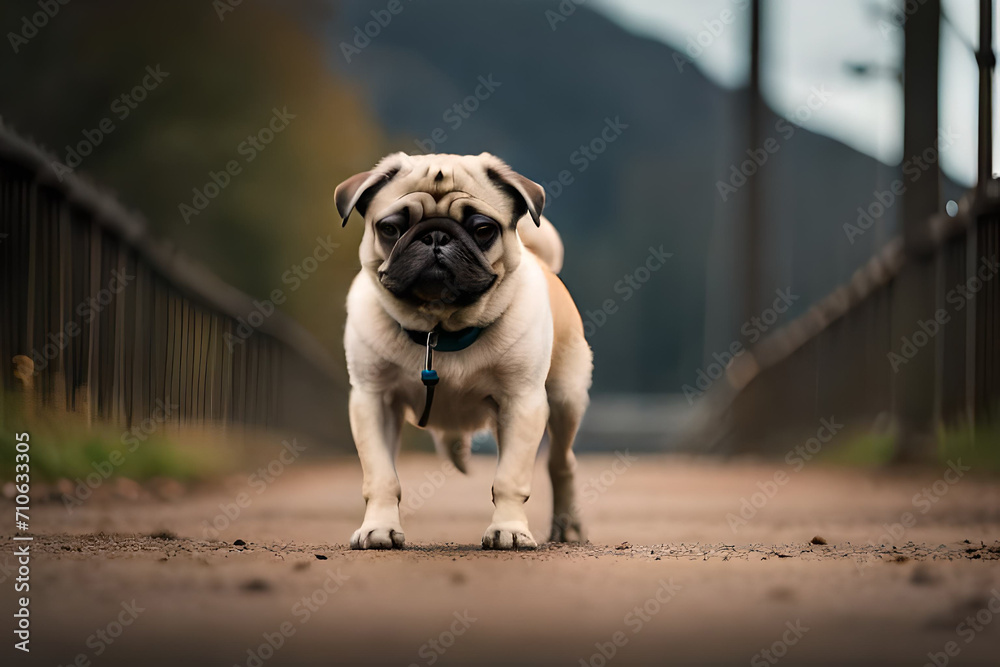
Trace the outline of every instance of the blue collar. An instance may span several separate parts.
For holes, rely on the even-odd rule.
[[[484,329],[477,327],[469,327],[453,332],[446,331],[436,326],[433,332],[437,333],[436,343],[433,347],[434,351],[443,352],[461,351],[471,346],[478,338]],[[427,346],[429,332],[404,329],[403,330],[413,342],[423,347]]]

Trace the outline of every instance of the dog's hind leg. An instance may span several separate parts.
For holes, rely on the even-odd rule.
[[[572,401],[562,400],[559,396],[550,401],[550,415],[548,425],[550,439],[548,467],[553,489],[553,514],[550,541],[557,542],[584,542],[585,538],[579,514],[579,508],[576,496],[575,479],[576,461],[572,446],[586,407],[586,401]]]
[[[564,284],[555,275],[547,274],[554,325],[554,341],[552,359],[545,387],[549,406],[548,430],[550,437],[549,461],[548,466],[553,488],[553,519],[550,540],[561,542],[581,542],[585,539],[581,525],[575,487],[575,475],[576,461],[572,449],[577,432],[589,402],[588,391],[591,384],[592,364],[592,353],[586,341],[584,330],[579,314]]]

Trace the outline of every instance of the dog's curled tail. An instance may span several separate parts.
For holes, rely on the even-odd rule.
[[[519,236],[526,247],[549,267],[553,273],[558,274],[562,268],[564,255],[564,247],[559,234],[555,227],[546,217],[542,216],[538,228],[534,225],[530,218],[526,217],[519,222],[517,230]]]

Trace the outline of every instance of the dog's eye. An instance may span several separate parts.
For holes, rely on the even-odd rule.
[[[483,245],[492,241],[498,231],[498,227],[497,223],[487,216],[480,214],[474,214],[468,219],[467,224],[472,230],[472,234],[473,238],[479,245]]]
[[[483,223],[475,226],[473,233],[475,240],[480,243],[486,242],[492,239],[495,234],[495,225],[488,223]]]
[[[394,241],[398,239],[400,235],[400,229],[396,224],[389,222],[381,222],[376,225],[376,228],[380,236],[387,241]]]
[[[377,221],[374,226],[381,240],[387,243],[394,243],[399,239],[406,229],[408,225],[408,217],[406,211],[402,210],[389,215]]]

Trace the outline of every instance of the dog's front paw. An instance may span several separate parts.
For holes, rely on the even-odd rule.
[[[483,549],[510,550],[532,550],[537,548],[537,544],[530,532],[526,524],[518,522],[508,522],[506,523],[494,523],[488,527],[483,537],[482,543]]]
[[[351,549],[385,549],[402,548],[406,542],[402,528],[371,525],[366,524],[353,533],[350,543]]]

